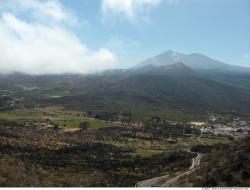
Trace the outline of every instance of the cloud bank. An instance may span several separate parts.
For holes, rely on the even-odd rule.
[[[0,59],[0,73],[23,72],[32,74],[73,73],[87,73],[109,69],[116,67],[118,63],[114,54],[107,49],[101,48],[98,50],[90,50],[74,33],[72,27],[77,24],[78,20],[72,11],[68,10],[58,1],[14,0],[12,1],[4,0],[0,2],[0,50],[1,54]]]

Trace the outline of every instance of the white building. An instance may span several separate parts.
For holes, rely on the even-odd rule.
[[[200,127],[205,125],[205,123],[203,122],[191,122],[192,127],[193,126]]]

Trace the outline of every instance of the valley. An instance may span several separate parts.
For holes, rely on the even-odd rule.
[[[215,184],[219,186],[238,185],[243,186],[249,184],[249,157],[241,155],[249,155],[249,146],[244,143],[249,140],[250,122],[250,92],[246,78],[249,75],[239,67],[234,74],[230,69],[230,79],[225,75],[213,73],[201,70],[193,65],[178,62],[171,64],[144,65],[125,70],[117,70],[87,75],[70,74],[58,75],[29,75],[21,73],[15,73],[0,76],[0,186],[4,187],[25,186],[48,187],[52,186],[63,187],[143,187],[207,186]],[[243,164],[236,171],[231,160],[227,160],[226,155],[231,154],[229,150],[238,148],[241,150],[236,152]],[[217,175],[224,162],[230,163],[227,169],[232,175],[214,179],[210,174]],[[212,166],[216,159],[218,154],[222,163],[214,168]],[[168,51],[164,57],[167,61],[172,59],[165,57],[174,54]],[[223,69],[228,65],[223,64],[219,69]],[[240,74],[242,79],[236,80]],[[244,175],[240,180],[238,175]],[[196,56],[191,55],[193,61]]]
[[[186,188],[206,190],[247,190],[250,186],[250,24],[250,0],[60,0],[0,0],[0,188],[95,188],[165,188]]]
[[[68,186],[85,186],[120,187],[135,186],[140,181],[162,176],[160,182],[155,183],[146,183],[147,186],[161,186],[169,184],[174,185],[172,181],[187,171],[199,168],[199,164],[206,158],[207,152],[219,147],[228,146],[236,141],[243,139],[246,135],[243,130],[241,138],[225,135],[218,135],[207,133],[200,133],[204,126],[197,126],[196,124],[173,121],[162,120],[156,117],[146,122],[140,121],[134,122],[120,119],[116,120],[106,120],[87,116],[85,112],[70,110],[66,110],[62,107],[52,106],[53,107],[25,108],[21,107],[6,111],[0,113],[0,145],[1,163],[0,182],[1,186],[41,186],[59,186],[63,187]],[[196,160],[201,153],[205,155],[200,160]],[[81,123],[87,123],[86,127],[81,127]],[[245,127],[249,130],[250,126],[246,123]],[[18,182],[22,178],[22,183]]]

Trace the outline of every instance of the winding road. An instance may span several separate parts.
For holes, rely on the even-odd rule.
[[[169,179],[169,175],[161,176],[162,177],[157,177],[143,181],[139,182],[134,186],[137,187],[166,187],[170,186],[175,183],[180,179],[190,174],[196,170],[199,166],[200,165],[200,161],[204,155],[205,154],[200,153],[196,153],[197,155],[196,157],[192,159],[192,164],[189,169],[189,170],[173,178]]]
[[[202,157],[205,155],[201,153],[197,153],[198,155],[194,158],[192,160],[192,164],[190,168],[190,170],[192,170],[196,168],[200,165],[200,162],[202,158]]]

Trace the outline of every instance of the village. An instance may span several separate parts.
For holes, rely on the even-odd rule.
[[[243,119],[237,114],[230,114],[230,118],[227,114],[208,113],[206,118],[202,120],[185,122],[169,120],[155,116],[143,121],[141,120],[135,119],[132,113],[124,111],[116,112],[101,112],[96,114],[89,112],[66,110],[63,108],[58,108],[55,106],[41,108],[39,105],[35,105],[29,108],[22,109],[17,114],[15,110],[18,109],[17,102],[7,96],[2,95],[0,99],[5,100],[3,101],[8,102],[0,107],[2,111],[10,110],[9,113],[13,114],[14,119],[19,113],[22,120],[17,122],[22,126],[32,126],[47,129],[62,130],[66,132],[79,131],[90,131],[98,128],[109,127],[126,126],[134,128],[143,129],[149,128],[154,131],[163,131],[167,128],[171,128],[179,134],[187,134],[204,137],[227,137],[233,139],[237,139],[242,138],[249,134],[250,128],[250,122]],[[164,140],[170,143],[178,143],[176,136],[172,134]],[[142,136],[148,136],[144,132]],[[177,127],[182,128],[182,130],[178,130]],[[34,120],[34,117],[40,118]],[[42,115],[42,120],[40,116],[40,115]]]
[[[249,134],[250,130],[250,122],[248,121],[243,120],[239,117],[236,117],[231,120],[233,121],[223,122],[225,121],[225,117],[221,115],[217,114],[208,114],[208,118],[207,122],[190,122],[191,126],[200,129],[201,135],[202,136],[214,135],[217,136],[227,136],[236,139],[244,137]]]
[[[108,112],[92,115],[87,112],[73,111],[67,110],[48,110],[40,108],[34,108],[35,112],[39,111],[46,115],[61,116],[59,120],[48,117],[42,121],[23,121],[22,125],[27,125],[38,126],[46,128],[54,128],[54,130],[71,128],[71,130],[88,130],[94,122],[103,126],[128,126],[138,128],[145,128],[150,122],[150,125],[154,126],[155,130],[160,130],[160,124],[164,124],[172,127],[181,126],[191,127],[200,133],[200,136],[221,136],[230,137],[234,139],[242,138],[249,134],[250,128],[250,121],[243,120],[238,116],[231,116],[229,120],[225,115],[221,114],[211,113],[207,113],[207,121],[194,121],[184,122],[169,120],[162,119],[158,117],[151,117],[148,121],[144,121],[134,120],[132,114],[128,112],[114,112],[110,113]],[[10,101],[12,108],[14,103]],[[69,122],[71,126],[68,126]]]

